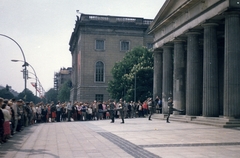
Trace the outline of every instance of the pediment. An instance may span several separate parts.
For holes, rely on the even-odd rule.
[[[183,12],[191,5],[193,5],[198,2],[200,1],[198,0],[166,0],[165,2],[154,19],[154,20],[150,26],[150,32],[160,24],[164,22],[168,19],[170,18],[174,18],[174,13],[178,13],[182,11]]]

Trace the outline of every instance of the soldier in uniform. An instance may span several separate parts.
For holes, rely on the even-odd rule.
[[[184,112],[184,110],[180,110],[173,108],[173,100],[170,96],[168,99],[168,115],[166,121],[168,123],[170,123],[169,120],[170,115],[173,114],[173,111]]]
[[[147,103],[148,105],[149,112],[150,114],[148,120],[151,121],[151,117],[153,113],[155,108],[154,107],[153,108],[154,104],[152,100],[152,98],[149,98]]]
[[[114,119],[115,115],[114,117],[115,109],[115,105],[112,99],[110,99],[109,102],[109,107],[110,119],[113,120],[109,123],[114,123]]]

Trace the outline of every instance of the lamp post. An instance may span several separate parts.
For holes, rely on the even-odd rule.
[[[0,34],[0,36],[6,37],[7,38],[11,40],[16,44],[17,44],[17,45],[20,49],[23,56],[24,62],[25,63],[26,63],[26,59],[23,51],[20,45],[12,38],[6,35],[2,34]],[[24,94],[25,96],[23,97],[26,97],[26,93],[27,83],[27,73],[26,75],[27,71],[26,64],[24,67]]]
[[[31,67],[34,72],[34,74],[36,81],[35,85],[36,93],[35,91],[37,97],[37,78],[38,80],[35,69],[32,67],[32,65],[25,61],[19,60],[10,60],[13,62],[24,62],[24,66],[23,64],[24,67],[29,66]],[[22,73],[26,73],[25,74],[25,78],[28,78],[26,75],[27,74],[26,71]]]

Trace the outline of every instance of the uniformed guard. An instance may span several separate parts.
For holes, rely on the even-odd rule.
[[[153,113],[155,108],[154,109],[154,104],[152,98],[149,98],[147,103],[148,105],[149,112],[150,114],[148,119],[149,119],[150,122],[152,120],[151,117]]]
[[[169,120],[170,115],[173,114],[173,111],[184,112],[184,110],[180,110],[173,108],[173,100],[170,96],[168,99],[168,115],[166,121],[168,123],[170,123]]]

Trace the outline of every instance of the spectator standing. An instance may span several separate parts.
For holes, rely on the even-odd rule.
[[[72,105],[70,100],[67,104],[67,110],[68,118],[68,122],[72,121],[71,120],[72,110]]]
[[[56,121],[59,122],[60,122],[61,110],[60,102],[58,102],[56,106]]]

